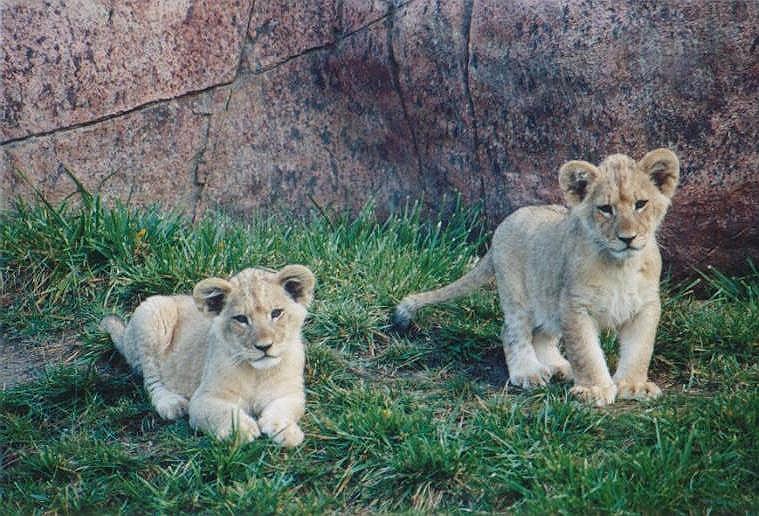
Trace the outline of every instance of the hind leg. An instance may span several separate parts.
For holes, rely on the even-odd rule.
[[[502,332],[503,347],[509,374],[509,382],[524,389],[544,385],[550,380],[551,374],[550,369],[539,361],[532,343],[532,332],[534,324],[528,312],[519,300],[526,298],[522,285],[501,274],[496,274],[496,282],[502,311],[504,315],[504,324]]]
[[[145,388],[155,409],[163,419],[172,420],[182,417],[187,413],[188,403],[187,398],[167,388],[162,379],[160,365],[161,359],[171,348],[175,328],[178,321],[178,314],[176,304],[170,298],[162,297],[153,297],[146,300],[136,309],[125,334],[125,339],[132,340],[138,344],[140,364],[143,376]]]
[[[502,333],[504,352],[509,374],[510,383],[525,389],[544,385],[550,380],[551,370],[538,359],[532,344],[530,324],[524,314],[513,313],[505,314],[506,320]]]
[[[170,390],[159,380],[149,385],[146,378],[145,385],[148,391],[151,401],[156,411],[162,419],[169,420],[175,420],[180,418],[187,414],[188,406],[188,402],[187,398]]]
[[[540,331],[534,333],[533,338],[533,345],[537,357],[539,361],[550,369],[552,376],[557,375],[563,380],[571,380],[573,376],[571,365],[568,361],[561,353],[558,347],[559,338]]]

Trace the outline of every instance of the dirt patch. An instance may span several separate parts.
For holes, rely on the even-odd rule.
[[[488,385],[493,388],[499,390],[507,387],[509,376],[504,356],[502,346],[486,345],[478,355],[472,359],[467,360],[464,364],[464,370],[468,376],[474,380]]]
[[[30,340],[12,339],[0,334],[0,353],[3,358],[0,362],[0,389],[5,390],[18,384],[29,382],[37,378],[44,370],[46,366],[68,364],[75,360],[78,354],[76,342],[73,338],[63,337],[43,343]]]

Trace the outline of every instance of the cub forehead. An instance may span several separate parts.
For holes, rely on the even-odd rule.
[[[620,185],[628,183],[636,176],[636,162],[631,158],[623,154],[614,154],[607,157],[599,166],[599,168],[610,184],[615,184]]]
[[[597,198],[602,198],[609,202],[624,201],[622,202],[633,201],[653,188],[650,178],[639,170],[637,162],[625,154],[614,154],[607,157],[599,166],[602,176],[595,193]]]
[[[599,166],[601,168],[606,168],[610,170],[615,169],[634,169],[636,165],[636,161],[628,155],[618,153],[607,156]]]
[[[250,268],[242,271],[230,279],[230,283],[237,288],[237,293],[242,299],[239,301],[243,301],[250,306],[266,306],[274,304],[282,304],[289,300],[282,286],[277,280],[275,273],[264,269]]]
[[[266,281],[272,281],[275,276],[275,272],[264,269],[256,268],[247,268],[238,273],[229,280],[233,285],[239,288],[245,288],[248,286],[257,284]]]

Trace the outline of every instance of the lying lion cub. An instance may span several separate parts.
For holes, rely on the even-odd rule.
[[[165,419],[177,419],[189,411],[190,425],[223,439],[236,430],[241,441],[248,442],[265,433],[284,446],[295,446],[302,442],[304,436],[297,423],[304,412],[305,402],[303,372],[305,359],[301,331],[313,293],[315,278],[309,269],[300,265],[289,265],[277,272],[258,269],[246,269],[229,279],[211,278],[200,281],[194,288],[193,296],[153,296],[140,303],[127,326],[116,316],[108,316],[101,321],[101,328],[110,334],[117,348],[135,370],[142,372],[145,387],[158,414]]]
[[[505,321],[502,338],[511,383],[526,388],[544,384],[555,374],[574,379],[573,394],[598,406],[614,403],[616,397],[641,400],[658,397],[662,391],[647,376],[660,314],[659,283],[661,259],[654,235],[669,206],[679,179],[679,163],[675,154],[666,149],[656,149],[637,162],[622,154],[610,155],[598,167],[584,161],[569,161],[559,169],[559,184],[570,210],[560,206],[533,206],[520,209],[505,219],[495,231],[491,249],[468,274],[446,287],[405,297],[394,312],[394,323],[401,328],[407,327],[419,308],[467,294],[495,277]],[[616,329],[620,346],[619,364],[613,378],[609,372],[598,340],[601,329]],[[557,347],[561,337],[569,360],[564,358]]]

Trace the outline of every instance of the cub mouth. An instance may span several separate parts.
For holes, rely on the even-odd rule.
[[[276,356],[266,354],[258,358],[250,360],[249,362],[251,366],[257,369],[264,369],[272,367],[276,365],[280,362],[281,358],[280,356]]]
[[[611,247],[607,248],[612,256],[618,259],[623,259],[628,258],[636,254],[641,251],[642,247],[633,247],[629,246],[631,247],[626,247],[622,249],[616,249]]]

